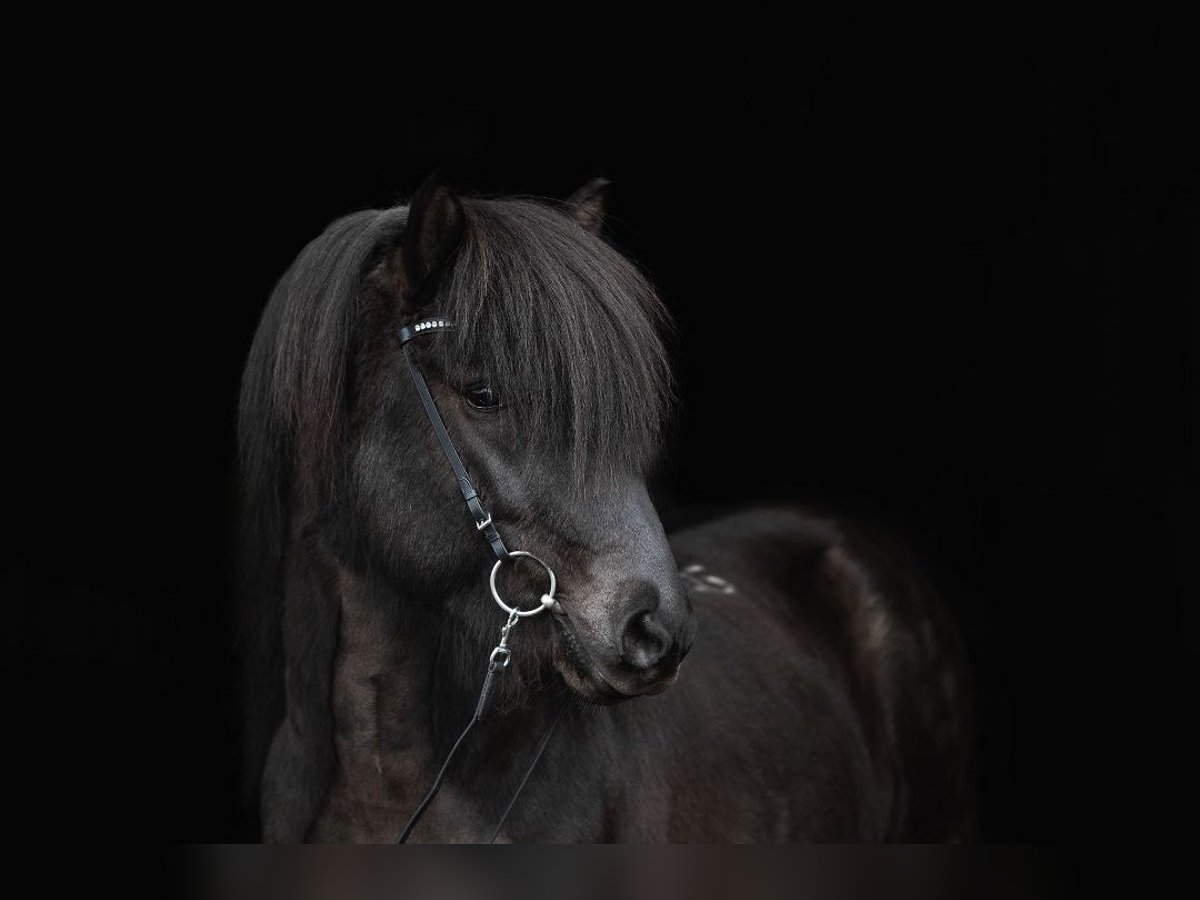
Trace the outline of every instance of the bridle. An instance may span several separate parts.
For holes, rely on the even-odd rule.
[[[455,326],[446,319],[425,319],[401,328],[398,334],[410,374],[423,406],[448,462],[457,479],[460,490],[478,530],[489,544],[499,563],[508,560],[511,556],[493,523],[490,515],[483,506],[441,417],[424,377],[411,352],[410,341],[421,335],[450,330]]]
[[[532,553],[521,550],[508,550],[473,485],[442,418],[419,366],[413,356],[411,341],[420,336],[454,329],[453,323],[444,318],[428,318],[400,327],[398,334],[409,372],[425,412],[454,475],[476,528],[497,558],[488,580],[491,592],[497,605],[509,615],[498,643],[489,656],[487,671],[473,716],[450,750],[430,789],[395,842],[405,843],[418,822],[437,794],[450,764],[461,744],[476,723],[484,717],[496,680],[506,670],[513,654],[508,644],[512,629],[523,619],[542,613],[555,605],[556,576],[548,564]],[[525,557],[541,565],[549,576],[549,589],[540,599],[539,605],[530,609],[522,609],[508,605],[501,597],[495,580],[500,568],[515,557]],[[563,701],[541,740],[533,758],[514,794],[490,837],[494,842],[543,753],[567,706],[569,694]]]

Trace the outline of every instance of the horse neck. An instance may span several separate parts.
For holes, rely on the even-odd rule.
[[[326,583],[333,589],[339,610],[338,643],[332,666],[331,698],[336,764],[332,785],[313,836],[321,840],[390,840],[429,786],[453,740],[471,718],[486,666],[488,651],[455,646],[456,628],[445,618],[444,605],[406,596],[380,579],[355,574],[339,564]],[[472,823],[462,835],[445,834],[446,838],[476,839],[487,818],[478,821],[480,794],[476,788],[461,790],[449,783],[439,799],[439,810],[451,812],[454,821]],[[503,740],[515,730],[528,730],[526,719],[544,710],[507,711],[501,722],[489,723],[490,742]],[[461,771],[487,773],[490,764],[477,747],[463,748]],[[505,789],[508,782],[492,773],[489,778]]]
[[[434,604],[414,603],[381,580],[352,573],[340,566],[335,584],[340,615],[338,644],[333,667],[332,700],[340,758],[370,756],[373,767],[419,773],[433,756],[445,728],[441,719],[467,713],[468,696],[446,676],[448,646],[446,624],[439,620]]]

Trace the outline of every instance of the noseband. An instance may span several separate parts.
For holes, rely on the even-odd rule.
[[[497,605],[509,615],[502,629],[500,641],[489,656],[488,668],[473,717],[450,750],[430,790],[414,812],[396,842],[404,843],[436,795],[455,753],[476,722],[484,716],[497,677],[506,670],[511,659],[511,649],[507,646],[511,631],[521,619],[534,616],[555,605],[556,576],[550,566],[532,553],[521,550],[508,550],[471,481],[432,396],[425,378],[412,354],[411,341],[418,336],[454,329],[454,324],[442,317],[422,320],[400,328],[398,334],[410,375],[429,421],[455,477],[476,529],[488,543],[496,558],[489,580],[491,593]],[[496,577],[500,568],[515,557],[526,557],[541,565],[549,576],[549,591],[541,596],[539,606],[524,610],[506,604],[497,588]],[[544,734],[533,759],[495,829],[492,838],[494,842],[540,758],[567,705],[568,695]]]

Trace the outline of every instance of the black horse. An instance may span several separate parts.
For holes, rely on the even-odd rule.
[[[307,247],[278,284],[258,329],[244,376],[240,417],[249,624],[249,767],[266,840],[394,840],[474,709],[488,657],[505,619],[486,587],[493,556],[478,534],[406,368],[397,329],[435,314],[457,326],[416,340],[410,348],[485,504],[510,547],[536,552],[559,576],[558,604],[513,630],[511,665],[482,720],[449,768],[444,787],[412,835],[422,841],[486,841],[514,792],[551,719],[565,709],[553,738],[498,837],[508,841],[648,841],[955,840],[971,836],[965,677],[955,632],[904,557],[838,522],[789,510],[742,515],[667,537],[647,493],[644,476],[659,450],[671,394],[663,306],[642,274],[600,237],[603,187],[594,182],[565,204],[460,197],[430,182],[406,206],[347,215]],[[546,589],[543,570],[527,561],[505,567],[504,591],[515,605],[532,606]]]

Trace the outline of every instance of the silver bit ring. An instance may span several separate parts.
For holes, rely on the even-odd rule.
[[[492,569],[489,581],[492,594],[496,602],[505,612],[522,618],[533,616],[544,611],[554,605],[555,601],[556,579],[554,572],[546,563],[533,554],[525,551],[509,551],[509,557],[526,557],[536,562],[544,568],[549,576],[550,584],[549,591],[541,597],[540,603],[537,607],[527,610],[521,610],[507,605],[501,597],[496,584],[496,576],[505,559],[498,559]]]

